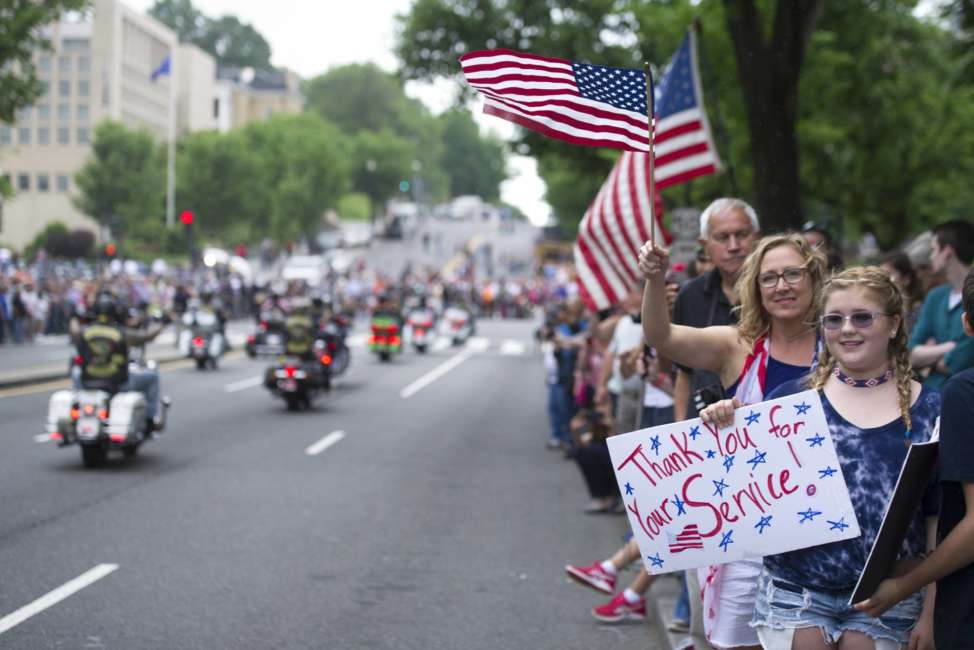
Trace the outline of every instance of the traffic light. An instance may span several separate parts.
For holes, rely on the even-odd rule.
[[[117,252],[117,246],[113,243],[107,243],[104,248],[104,253],[106,257],[110,258],[114,258]]]
[[[404,193],[408,193],[410,189],[410,182],[407,180],[402,180],[399,184],[399,190]]]
[[[194,213],[189,210],[184,210],[180,215],[179,219],[183,225],[188,227],[193,225],[194,221]]]

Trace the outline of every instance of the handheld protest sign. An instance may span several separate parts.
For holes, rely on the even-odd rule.
[[[736,411],[734,426],[719,430],[697,418],[607,438],[608,445],[629,520],[648,572],[656,574],[770,555],[860,536],[860,531],[817,391],[807,391],[783,398],[746,406]]]

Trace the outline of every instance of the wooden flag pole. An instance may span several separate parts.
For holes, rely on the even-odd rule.
[[[650,66],[648,62],[644,62],[644,76],[646,85],[648,128],[649,158],[649,197],[651,218],[650,223],[650,240],[656,245],[656,233],[655,194],[656,190],[655,177],[655,164],[654,141],[655,130],[654,123],[654,92]]]

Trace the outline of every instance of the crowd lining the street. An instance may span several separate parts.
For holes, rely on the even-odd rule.
[[[974,410],[974,269],[974,224],[961,220],[941,223],[909,246],[845,267],[826,229],[810,223],[800,232],[762,235],[758,215],[743,201],[719,198],[700,216],[700,247],[682,286],[676,286],[667,250],[647,242],[640,250],[639,267],[645,281],[616,307],[597,314],[587,310],[570,284],[563,287],[564,298],[547,303],[544,325],[539,330],[547,386],[548,446],[577,464],[591,501],[585,512],[594,514],[626,512],[605,440],[612,435],[696,417],[725,426],[733,422],[734,408],[810,389],[818,390],[862,533],[859,538],[772,556],[684,572],[670,630],[688,634],[687,647],[791,649],[850,648],[974,648],[974,607],[967,595],[974,586],[974,518],[967,515],[967,504],[974,513],[974,438],[965,427]],[[894,578],[885,580],[870,600],[849,607],[846,603],[866,560],[909,443],[929,440],[939,416],[942,451],[938,472],[905,541]],[[591,564],[568,564],[568,577],[612,598],[591,610],[604,623],[646,619],[648,590],[655,578],[641,566],[626,586],[619,583],[622,569],[641,560],[638,546],[631,540]]]

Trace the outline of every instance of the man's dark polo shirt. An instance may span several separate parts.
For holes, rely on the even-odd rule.
[[[690,281],[681,288],[675,301],[672,323],[694,327],[706,327],[712,325],[725,325],[736,324],[737,320],[731,311],[732,307],[721,287],[721,278],[718,268]],[[692,406],[692,394],[699,388],[713,384],[720,384],[719,374],[707,371],[693,370],[680,365],[680,369],[691,372],[691,403],[687,411],[688,417],[695,417],[698,413]]]

